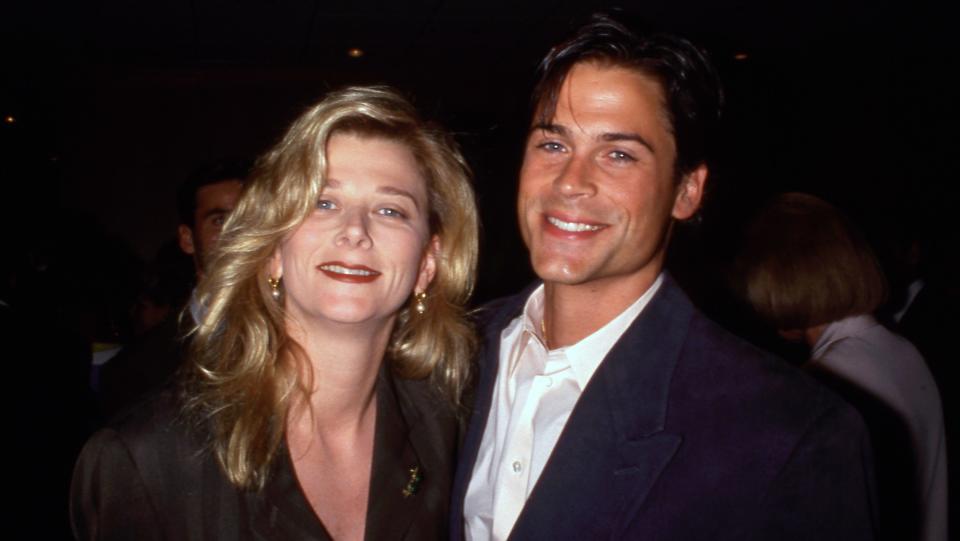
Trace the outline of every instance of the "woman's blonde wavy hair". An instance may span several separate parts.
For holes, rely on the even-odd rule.
[[[310,383],[303,380],[300,347],[286,335],[283,306],[273,298],[267,281],[268,263],[281,241],[295,230],[313,210],[323,188],[327,166],[326,146],[332,134],[345,133],[400,142],[410,148],[427,182],[430,231],[441,240],[436,274],[427,291],[425,314],[412,314],[409,305],[400,311],[385,358],[399,378],[428,379],[456,406],[466,383],[475,337],[463,310],[473,288],[477,254],[478,221],[469,170],[455,143],[446,133],[423,122],[410,103],[393,90],[385,87],[352,87],[331,93],[299,117],[276,145],[259,159],[237,206],[227,220],[198,289],[198,297],[207,312],[194,330],[184,381],[184,410],[188,417],[212,427],[211,445],[227,477],[238,487],[260,489],[283,439],[286,415],[293,399],[306,397]]]

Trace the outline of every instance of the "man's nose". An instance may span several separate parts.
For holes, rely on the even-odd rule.
[[[581,156],[574,154],[563,166],[554,182],[554,189],[563,196],[569,198],[588,197],[596,194],[596,186],[593,181],[593,164],[588,156]]]

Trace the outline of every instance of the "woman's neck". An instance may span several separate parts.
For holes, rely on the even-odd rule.
[[[309,414],[315,424],[315,431],[338,431],[358,426],[368,415],[375,402],[374,395],[375,386],[393,325],[392,318],[388,321],[365,325],[316,324],[308,328],[292,322],[288,323],[288,334],[302,348],[302,377],[309,390],[309,399],[295,403],[291,412],[291,421],[302,414]]]

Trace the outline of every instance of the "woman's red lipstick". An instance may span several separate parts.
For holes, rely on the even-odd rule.
[[[369,283],[380,277],[381,273],[370,268],[364,265],[352,265],[338,261],[321,263],[316,268],[332,279],[349,283]]]

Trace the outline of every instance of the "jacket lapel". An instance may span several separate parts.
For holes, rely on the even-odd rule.
[[[427,464],[423,464],[412,442],[430,435],[420,435],[419,413],[413,408],[399,400],[391,377],[385,371],[381,373],[378,389],[377,422],[365,534],[365,539],[403,539],[419,512],[423,498],[417,496],[423,486],[431,481],[430,476],[436,471]]]
[[[692,315],[692,305],[667,275],[658,293],[611,350],[580,397],[543,471],[511,533],[513,539],[546,538],[573,531],[583,538],[616,538],[616,532],[627,526],[642,506],[647,495],[682,443],[682,436],[664,431],[671,379]]]
[[[379,376],[377,387],[377,413],[374,448],[365,530],[365,539],[402,539],[419,512],[422,500],[416,496],[423,484],[429,482],[428,472],[437,468],[421,463],[412,441],[418,437],[427,438],[420,430],[419,415],[416,409],[398,398],[391,376],[384,369]],[[285,444],[283,443],[266,486],[254,505],[251,520],[254,532],[262,539],[292,539],[331,540],[330,536],[306,499],[297,479]]]
[[[286,443],[282,443],[267,482],[260,494],[252,492],[247,496],[253,500],[251,507],[251,525],[255,538],[266,540],[283,538],[328,541],[333,540],[315,513],[303,493],[296,476]]]

